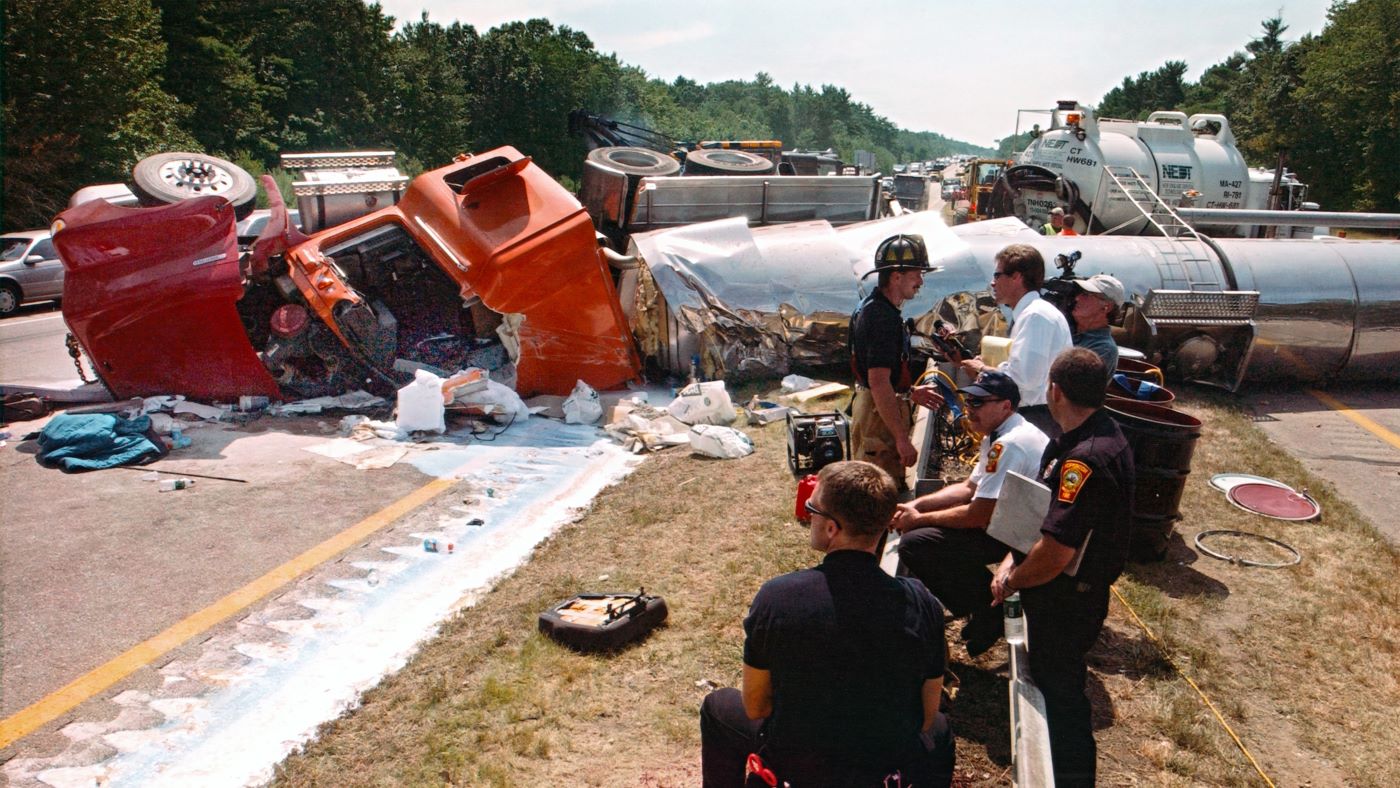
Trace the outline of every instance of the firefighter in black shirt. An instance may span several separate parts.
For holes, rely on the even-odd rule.
[[[901,491],[905,488],[905,469],[915,464],[918,454],[910,439],[911,413],[910,402],[934,409],[943,402],[933,386],[912,386],[914,375],[910,367],[910,338],[899,308],[921,290],[924,274],[938,269],[930,266],[925,244],[919,235],[897,235],[883,241],[877,249],[874,269],[866,274],[879,273],[878,288],[862,304],[851,320],[851,365],[857,384],[852,404],[851,440],[854,458],[874,463],[892,475]]]
[[[1104,364],[1098,355],[1082,347],[1062,352],[1053,362],[1050,372],[1049,408],[1063,434],[1049,443],[1043,461],[1042,479],[1053,492],[1051,507],[1041,528],[1041,536],[1027,555],[1012,552],[999,568],[991,585],[996,604],[1019,590],[1026,617],[1031,676],[1045,697],[1056,786],[1094,785],[1096,752],[1091,723],[1091,706],[1085,691],[1085,655],[1096,641],[1107,614],[1109,589],[1124,567],[1128,549],[1134,481],[1132,450],[1117,425],[1104,409]]]

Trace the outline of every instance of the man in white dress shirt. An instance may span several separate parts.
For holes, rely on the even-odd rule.
[[[1048,379],[1051,362],[1062,352],[1073,346],[1068,322],[1060,310],[1040,297],[1039,291],[1045,280],[1044,260],[1038,250],[1028,244],[1011,244],[996,255],[996,269],[990,286],[997,303],[1013,308],[1009,359],[995,368],[1007,374],[1017,383],[1021,396],[1020,414],[1052,438],[1060,433],[1050,415],[1047,404]],[[963,367],[974,377],[991,367],[979,357],[963,361]]]

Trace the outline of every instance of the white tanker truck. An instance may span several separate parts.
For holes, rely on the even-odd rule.
[[[1238,149],[1228,121],[1223,115],[1157,111],[1145,121],[1101,119],[1075,101],[1061,101],[1051,113],[1051,126],[1038,134],[998,181],[989,205],[990,216],[1016,216],[1037,228],[1047,221],[1050,210],[1058,205],[1075,217],[1077,228],[1091,233],[1152,234],[1156,232],[1135,203],[1147,202],[1142,193],[1130,197],[1136,186],[1145,186],[1170,207],[1241,209],[1316,210],[1316,204],[1304,203],[1307,187],[1289,173],[1249,167]],[[1213,236],[1253,235],[1253,227],[1228,226],[1202,227],[1196,228]],[[1108,172],[1132,182],[1128,169],[1136,172],[1142,181],[1129,183],[1126,192]]]

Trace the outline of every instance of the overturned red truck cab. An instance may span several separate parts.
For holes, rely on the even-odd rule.
[[[524,395],[568,393],[580,378],[598,389],[616,388],[639,376],[639,361],[607,259],[599,248],[590,218],[576,199],[517,149],[502,147],[423,174],[411,182],[398,203],[306,237],[290,224],[274,183],[265,176],[274,215],[250,251],[239,252],[233,206],[221,196],[199,197],[158,207],[128,209],[97,200],[68,209],[55,220],[54,240],[66,269],[63,316],[107,388],[118,398],[176,393],[199,399],[228,401],[248,393],[286,400],[363,388],[386,392],[411,379],[416,364],[451,372],[468,366],[483,367]]]

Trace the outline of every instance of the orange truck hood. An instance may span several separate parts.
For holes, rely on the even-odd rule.
[[[398,224],[459,285],[462,298],[479,297],[486,307],[504,315],[520,315],[523,319],[518,329],[517,390],[520,395],[568,394],[579,379],[600,390],[615,389],[640,376],[640,363],[608,266],[599,248],[589,215],[574,197],[520,151],[508,146],[459,159],[452,164],[415,177],[397,204],[321,232],[286,253],[290,275],[316,314],[348,344],[334,317],[338,303],[359,301],[321,250],[385,224]]]

